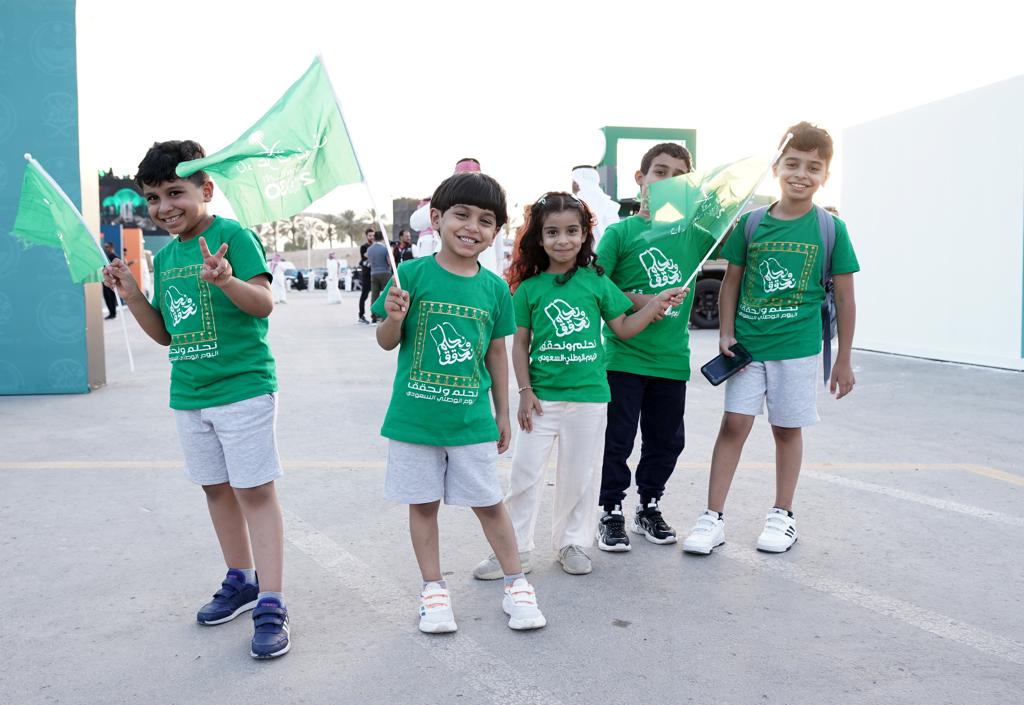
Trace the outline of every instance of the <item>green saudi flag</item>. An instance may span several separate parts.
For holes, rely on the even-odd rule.
[[[109,261],[88,229],[78,209],[59,186],[38,162],[26,153],[26,163],[15,222],[11,233],[28,244],[46,246],[62,249],[73,281],[77,283],[102,282],[102,269]]]
[[[648,188],[652,226],[645,236],[651,241],[678,235],[699,236],[717,243],[726,233],[765,176],[765,160],[756,158],[748,158],[701,172],[693,172],[653,183]]]
[[[291,217],[339,185],[357,183],[364,180],[328,77],[318,56],[304,74],[259,121],[228,147],[208,157],[181,163],[175,171],[182,179],[202,170],[211,174],[231,204],[240,222],[247,226]]]

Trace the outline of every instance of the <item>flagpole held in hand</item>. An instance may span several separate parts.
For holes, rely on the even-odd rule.
[[[352,151],[358,170],[363,176],[363,183],[366,189],[376,221],[383,235],[389,261],[393,273],[394,285],[401,290],[401,284],[399,279],[397,263],[392,250],[385,225],[384,225],[364,171],[361,166],[358,155],[355,149],[353,140],[345,122],[343,109],[339,98],[324,62],[321,54],[317,54],[317,58],[320,62],[327,82],[330,87],[343,124],[350,137],[352,145]]]
[[[88,232],[88,226],[78,209],[63,190],[35,158],[26,152],[23,156],[62,198],[64,202],[74,213]],[[135,372],[134,362],[125,319],[122,314],[121,320],[128,356],[130,371]],[[100,245],[98,240],[92,237],[90,232],[90,239],[95,245],[103,260],[107,261],[107,256]],[[118,309],[123,309],[118,296]],[[106,286],[102,282],[99,286]],[[118,294],[115,289],[115,296]]]

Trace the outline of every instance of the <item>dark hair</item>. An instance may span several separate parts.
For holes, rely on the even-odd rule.
[[[817,150],[818,154],[825,162],[827,169],[833,156],[833,142],[831,137],[825,129],[815,126],[808,122],[803,121],[788,128],[786,133],[792,133],[793,137],[786,148],[807,152]],[[779,146],[785,141],[785,134],[780,141]]]
[[[382,231],[375,231],[373,236],[375,241],[382,241],[384,240],[384,236]]]
[[[595,239],[592,224],[594,216],[587,204],[568,192],[546,192],[531,206],[524,225],[520,229],[507,277],[513,293],[523,281],[545,271],[550,265],[550,259],[543,247],[543,225],[549,215],[570,210],[578,211],[584,239],[574,265],[570,270],[556,277],[556,284],[567,283],[580,267],[591,267],[601,276],[605,271],[597,262],[597,256],[594,251]]]
[[[408,233],[411,238],[412,233],[411,229],[402,227],[398,232],[398,236],[400,239],[403,234]]]
[[[666,154],[671,157],[678,159],[682,159],[685,163],[687,173],[692,170],[692,161],[691,156],[686,148],[676,143],[667,142],[658,144],[647,151],[642,158],[641,162],[640,171],[646,175],[651,166],[652,161],[660,154]]]
[[[496,228],[500,229],[508,221],[506,198],[504,190],[496,180],[489,176],[480,172],[461,172],[453,175],[444,180],[436,189],[430,199],[430,208],[439,210],[442,214],[455,205],[470,205],[494,212],[496,219]]]
[[[480,166],[480,162],[476,158],[470,157],[464,157],[466,158],[461,158],[457,160],[456,164],[458,164],[462,162],[469,161],[474,162],[478,167]]]
[[[375,232],[375,228],[369,227],[364,230],[364,236],[368,234],[372,234]]]
[[[206,157],[205,150],[197,142],[189,140],[155,142],[138,165],[138,170],[134,178],[135,183],[141,188],[145,185],[154,186],[164,182],[178,180],[175,170],[179,163]],[[199,171],[186,178],[197,186],[201,187],[210,179],[204,171]]]

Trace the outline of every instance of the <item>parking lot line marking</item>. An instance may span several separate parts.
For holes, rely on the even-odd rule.
[[[284,513],[286,539],[336,579],[348,590],[356,594],[385,621],[404,632],[444,666],[461,677],[479,691],[480,698],[496,705],[523,703],[535,705],[562,705],[560,700],[551,693],[524,683],[528,678],[510,668],[506,660],[493,656],[484,644],[463,633],[439,637],[416,632],[414,613],[416,590],[398,588],[342,546],[287,509]],[[504,618],[498,614],[494,618]]]
[[[825,473],[811,470],[801,473],[805,477],[853,489],[870,492],[943,510],[967,515],[1016,527],[1024,527],[1024,518],[1001,513],[974,506],[932,497],[829,473]]]
[[[819,574],[793,562],[782,560],[777,556],[764,556],[748,549],[726,544],[716,549],[715,552],[754,568],[779,575],[788,580],[886,617],[891,618],[935,635],[1018,665],[1024,665],[1024,644],[983,630],[903,600],[886,596],[856,584],[843,581]]]

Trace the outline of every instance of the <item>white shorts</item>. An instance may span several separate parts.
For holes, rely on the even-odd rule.
[[[387,500],[405,504],[423,504],[443,499],[445,504],[473,507],[488,507],[502,502],[503,494],[497,470],[497,445],[496,441],[447,447],[405,443],[391,439],[389,443],[384,495]]]
[[[787,428],[800,428],[812,425],[819,420],[816,402],[818,390],[817,385],[819,369],[818,354],[807,357],[775,361],[753,362],[727,380],[725,394],[725,412],[754,416],[761,415],[766,400],[768,409],[768,420],[772,425]]]
[[[256,487],[277,479],[282,473],[276,440],[277,393],[271,393],[225,405],[192,410],[175,410],[175,419],[184,456],[186,477],[196,484],[209,485],[228,483],[235,488],[249,488]]]

